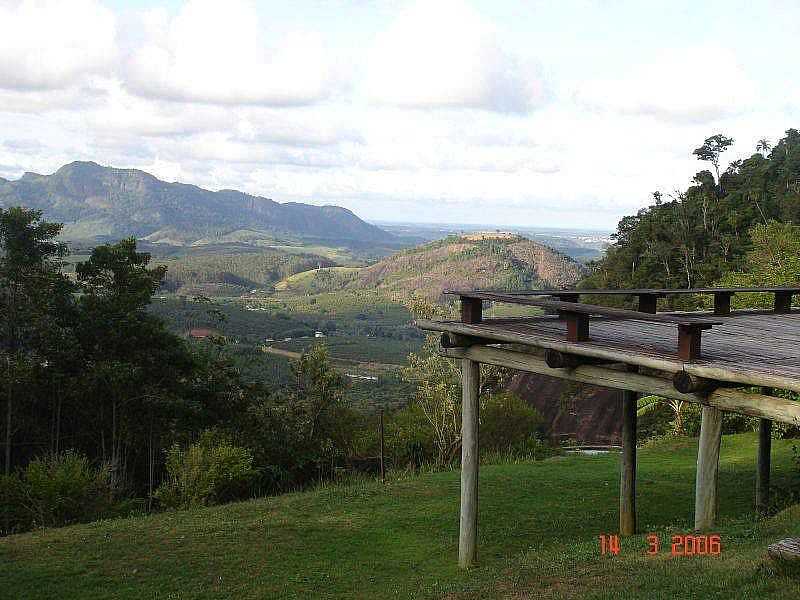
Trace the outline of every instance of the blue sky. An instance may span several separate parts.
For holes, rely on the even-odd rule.
[[[776,140],[786,128],[799,126],[800,84],[792,74],[800,37],[800,6],[795,2],[653,2],[593,1],[534,2],[443,0],[421,2],[318,0],[267,2],[195,0],[157,1],[0,1],[0,176],[16,178],[26,170],[47,173],[72,160],[92,160],[113,166],[143,168],[161,177],[216,189],[235,188],[285,201],[343,205],[368,219],[613,228],[620,217],[646,205],[653,190],[668,193],[686,185],[701,167],[690,153],[706,137],[720,131],[738,140],[725,159],[750,155],[761,136]]]

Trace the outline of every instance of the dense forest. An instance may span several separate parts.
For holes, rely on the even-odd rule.
[[[750,158],[732,160],[725,169],[720,168],[724,153],[734,141],[720,134],[707,138],[694,152],[698,159],[709,163],[714,172],[707,170],[698,171],[688,189],[667,194],[654,192],[652,205],[622,219],[604,257],[593,265],[593,274],[581,283],[585,288],[682,288],[712,285],[725,274],[742,268],[747,252],[753,247],[750,231],[757,223],[765,226],[772,220],[794,224],[800,223],[800,131],[791,129],[773,146],[766,138],[760,141]]]

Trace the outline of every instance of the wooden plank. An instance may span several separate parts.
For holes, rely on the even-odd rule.
[[[721,442],[722,410],[709,406],[704,406],[701,415],[701,426],[697,458],[695,501],[695,522],[694,527],[696,531],[706,531],[714,527],[718,510],[718,479],[720,446]]]
[[[480,364],[469,359],[463,359],[462,364],[462,441],[460,522],[459,537],[459,566],[464,569],[474,566],[477,561],[477,521],[478,499],[479,443],[479,406]]]
[[[622,390],[622,450],[620,464],[619,533],[625,536],[634,535],[637,530],[636,499],[636,453],[637,431],[637,392],[630,390]]]
[[[746,415],[800,426],[800,403],[782,398],[749,393],[733,388],[722,388],[714,390],[707,395],[681,393],[675,390],[670,380],[591,365],[583,365],[572,368],[553,369],[540,357],[523,352],[483,346],[472,346],[467,348],[442,349],[439,353],[450,358],[461,359],[467,358],[477,362],[506,367],[517,370],[542,374],[558,378],[617,389],[624,389],[696,403]]]

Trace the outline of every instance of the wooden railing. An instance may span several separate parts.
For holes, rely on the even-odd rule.
[[[658,298],[676,295],[696,294],[705,295],[714,295],[714,312],[717,316],[730,314],[731,297],[737,293],[766,293],[774,295],[774,311],[780,313],[790,313],[792,296],[800,294],[800,287],[757,287],[717,288],[662,289],[597,289],[575,290],[528,290],[516,292],[493,292],[488,290],[480,291],[480,293],[494,293],[509,297],[544,296],[555,297],[562,301],[571,302],[579,302],[580,296],[597,295],[613,295],[636,296],[638,300],[638,311],[656,314],[656,305]],[[464,295],[460,291],[447,292],[447,294]],[[507,299],[502,301],[518,303],[514,300]]]
[[[460,296],[461,308],[461,321],[468,324],[477,324],[482,322],[482,308],[484,300],[532,306],[555,311],[565,320],[567,327],[567,342],[581,342],[590,340],[589,324],[591,316],[613,319],[663,323],[677,326],[678,334],[678,355],[683,360],[697,360],[701,355],[701,332],[723,323],[722,321],[686,314],[659,314],[648,311],[637,311],[587,304],[577,302],[582,291],[569,292],[568,300],[561,299],[565,293],[561,291],[551,291],[547,294],[561,298],[556,300],[537,297],[539,291],[523,293],[503,293],[477,290],[445,292]],[[618,294],[630,294],[661,293],[661,290],[614,290]],[[732,287],[724,290],[715,290],[716,293],[733,295]],[[800,293],[800,289],[790,288],[793,293]],[[780,293],[786,293],[787,288],[780,288]]]

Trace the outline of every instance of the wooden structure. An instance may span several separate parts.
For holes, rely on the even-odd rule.
[[[441,333],[441,354],[463,361],[462,455],[459,563],[464,568],[476,563],[477,549],[479,363],[484,363],[622,390],[623,416],[620,480],[620,533],[627,536],[636,532],[636,403],[638,392],[702,404],[702,412],[696,476],[695,530],[713,528],[718,506],[717,483],[723,410],[761,418],[756,502],[760,511],[768,505],[770,430],[772,420],[800,425],[800,403],[773,395],[772,389],[800,391],[800,314],[791,312],[792,296],[800,294],[800,287],[767,288],[722,288],[599,290],[533,290],[522,292],[470,291],[447,292],[460,298],[460,321],[417,321],[419,328]],[[681,312],[657,313],[657,299],[676,294],[708,294],[714,296],[713,313]],[[536,307],[552,313],[524,317],[483,319],[484,302],[504,302]],[[731,297],[741,292],[771,294],[774,308],[767,310],[731,311]],[[581,298],[595,294],[637,297],[639,310],[627,310],[582,303]],[[761,394],[741,389],[761,386]]]

